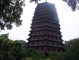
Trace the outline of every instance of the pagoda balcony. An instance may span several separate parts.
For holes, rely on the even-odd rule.
[[[36,28],[40,27],[38,28],[43,27],[48,27],[58,29],[60,29],[60,27],[51,26],[47,25],[40,25],[38,26],[32,26],[29,28]]]
[[[34,45],[29,45],[27,46],[34,47],[48,47],[59,48],[64,48],[64,46],[63,46],[51,45],[43,44],[37,45],[38,44]]]
[[[29,34],[29,36],[46,36],[57,37],[63,37],[60,35],[49,34],[47,33],[48,34],[43,33],[41,34]]]
[[[48,16],[50,16],[50,18],[54,17],[54,14],[50,14],[52,13],[47,11],[45,13],[45,11],[41,13],[39,12],[34,14],[34,16],[45,16],[46,13]]]
[[[57,42],[61,42],[59,43],[63,42],[62,38],[61,40],[50,39],[50,40],[46,38],[44,39],[33,39],[29,38],[29,39],[26,40],[33,42],[31,41],[39,41],[37,42],[42,41],[46,41]]]
[[[35,24],[41,23],[45,23],[46,21],[46,23],[57,24],[53,21],[45,19],[43,20],[39,19],[41,20],[37,20],[33,21],[31,25],[37,23]],[[58,23],[57,25],[59,25]]]
[[[36,17],[34,15],[33,19],[36,19],[47,18],[54,20],[58,20],[59,19],[58,18],[53,16],[53,17],[48,15],[44,15],[42,16],[38,17],[40,16]],[[59,22],[60,21],[58,21],[58,22]]]
[[[32,30],[28,32],[37,32],[44,31],[48,31],[60,33],[62,32],[55,30],[44,29],[40,30],[41,29],[37,30]]]
[[[48,19],[32,19],[33,23],[32,21],[32,24],[35,23],[47,22],[54,24],[55,24],[59,25],[60,24],[55,21],[51,19],[50,20]]]
[[[39,12],[42,12],[48,14],[45,12],[47,12],[51,14],[52,13],[56,14],[57,13],[53,11],[48,9],[43,9],[45,8],[41,9],[37,8],[35,12],[35,14],[43,14]]]
[[[41,22],[42,23],[37,23],[36,25],[35,23],[30,27],[37,27],[42,26],[40,27],[44,26],[51,27],[59,28],[60,29],[59,25],[50,23],[49,24],[44,22],[43,23]]]
[[[40,25],[47,23],[52,24],[49,26],[57,25],[59,27],[61,25],[54,23],[56,22],[51,22],[45,21],[41,21],[39,22],[35,22],[31,24],[32,26],[40,24],[38,25]],[[41,23],[42,23],[43,24],[41,24]],[[46,24],[46,25],[47,25],[48,24]]]
[[[59,28],[58,30],[53,28],[35,28],[31,30],[28,32],[33,32],[38,33],[36,32],[42,33],[46,33],[51,34],[53,31],[60,32]],[[48,32],[47,33],[47,31],[48,31]]]

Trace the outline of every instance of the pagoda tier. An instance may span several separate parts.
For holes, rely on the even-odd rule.
[[[64,46],[62,42],[63,42],[62,37],[61,39],[62,36],[60,30],[59,20],[57,14],[56,9],[54,5],[55,4],[47,3],[49,2],[46,2],[38,4],[35,10],[35,11],[32,21],[31,28],[30,26],[31,29],[28,40],[28,46],[27,44],[28,48],[32,48],[36,50],[38,50],[42,52],[52,53],[59,52],[63,52],[64,50]]]

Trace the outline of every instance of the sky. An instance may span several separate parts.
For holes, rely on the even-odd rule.
[[[57,12],[59,19],[60,22],[59,22],[61,30],[60,29],[61,33],[62,37],[63,35],[62,39],[65,41],[69,41],[71,39],[78,38],[79,36],[79,10],[77,10],[74,12],[72,11],[70,7],[68,7],[68,5],[64,2],[61,0],[46,0],[49,2],[55,4],[57,11]],[[32,21],[31,22],[36,6],[38,5],[34,3],[29,3],[29,0],[26,0],[25,3],[26,5],[23,9],[23,13],[21,19],[23,20],[22,25],[23,26],[18,27],[14,26],[12,30],[4,30],[0,32],[0,36],[2,34],[9,33],[9,38],[13,40],[23,40],[27,42],[27,39],[30,37],[28,35],[30,32],[29,33],[31,25]],[[45,0],[40,1],[42,2],[38,2],[41,3],[47,1]]]

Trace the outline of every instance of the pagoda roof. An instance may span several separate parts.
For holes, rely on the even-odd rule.
[[[44,10],[48,10],[48,9],[52,12],[54,12],[54,16],[57,17],[58,17],[56,9],[55,4],[54,4],[47,2],[42,2],[44,3],[39,3],[36,8],[36,11],[42,10],[40,11]],[[58,19],[59,18],[55,19],[58,20]]]

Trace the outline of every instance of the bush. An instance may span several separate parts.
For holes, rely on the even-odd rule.
[[[44,60],[51,60],[53,59],[47,58]]]
[[[30,57],[28,57],[23,60],[34,60]]]

